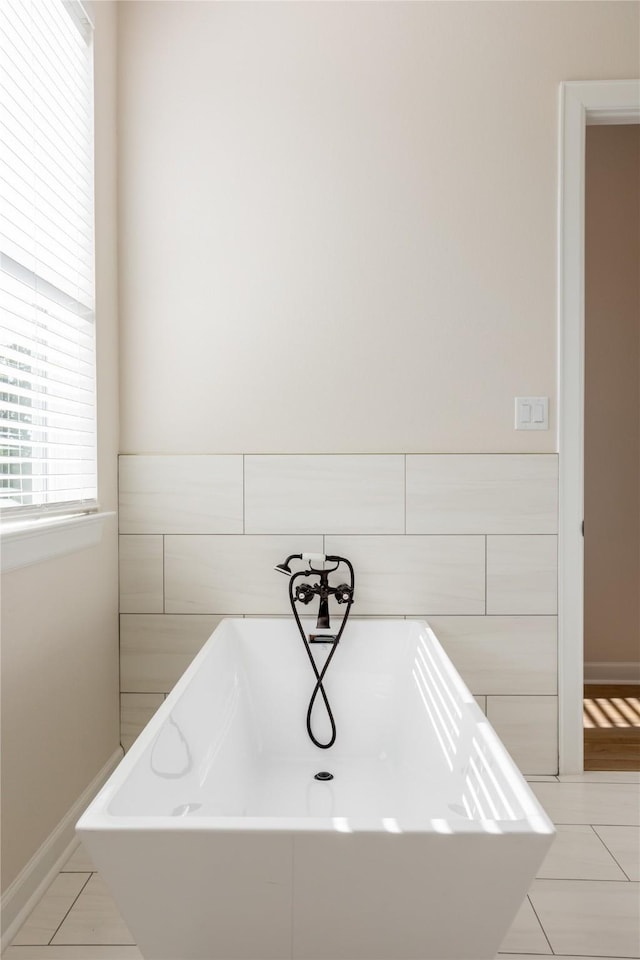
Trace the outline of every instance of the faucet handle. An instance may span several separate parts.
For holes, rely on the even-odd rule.
[[[301,584],[296,587],[295,596],[296,601],[300,602],[306,605],[312,601],[317,591],[310,585],[306,583],[305,584]]]
[[[338,586],[335,590],[335,597],[338,604],[343,604],[351,602],[353,595],[353,589],[348,585],[344,583]]]

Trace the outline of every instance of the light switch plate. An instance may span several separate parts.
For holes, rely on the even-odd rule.
[[[515,430],[548,430],[548,411],[549,397],[515,397]]]

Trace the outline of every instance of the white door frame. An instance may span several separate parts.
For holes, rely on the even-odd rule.
[[[585,137],[587,124],[640,123],[640,80],[623,81],[586,81],[562,83],[560,93],[558,268],[558,365],[559,533],[558,552],[559,574],[558,619],[559,773],[578,773],[583,771],[583,729],[582,710],[584,671],[583,640],[583,581],[584,559],[582,528],[584,501],[584,363]]]

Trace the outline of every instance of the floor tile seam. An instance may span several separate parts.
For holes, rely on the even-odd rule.
[[[589,883],[620,883],[626,885],[639,881],[633,881],[625,875],[625,878],[616,879],[608,878],[596,878],[574,877],[536,877],[534,882],[541,881],[557,881],[566,882]]]
[[[559,783],[563,785],[583,785],[587,784],[593,786],[601,785],[614,786],[640,786],[640,780],[616,780],[612,781],[606,780],[558,780]],[[629,771],[634,773],[637,771]]]
[[[590,821],[557,821],[553,820],[554,826],[580,826],[603,827],[626,827],[639,829],[640,825],[639,823],[593,823]]]
[[[527,898],[533,911],[537,921],[542,931],[546,941],[549,947],[551,954],[555,954],[549,938],[532,901],[531,897],[528,893]]]
[[[13,949],[17,949],[23,946],[31,949],[34,947],[40,947],[44,949],[61,947],[70,948],[99,948],[122,947],[128,948],[137,947],[137,943],[127,942],[94,942],[82,943],[81,942],[48,944],[18,945]]]
[[[89,872],[89,874],[85,882],[74,899],[71,905],[56,928],[56,929],[48,942],[47,946],[54,946],[53,941],[57,934],[81,895],[94,875],[95,871]]]
[[[609,848],[604,840],[598,833],[595,825],[590,825],[592,830],[605,848],[614,861],[626,877],[628,882],[634,882],[628,874],[622,865],[613,853]]]
[[[635,787],[640,786],[640,780],[558,780],[558,783],[567,784],[582,784],[583,786],[587,783],[594,787],[605,784],[609,787]],[[629,770],[628,773],[636,773],[636,770]]]
[[[62,875],[63,871],[59,871],[54,879],[45,893],[31,911],[20,928],[15,934],[14,939],[20,935],[31,919],[36,910],[44,900],[49,892],[52,884],[56,879]],[[13,941],[7,946],[16,949],[24,947],[30,949],[38,947],[45,948],[51,945],[51,941],[44,943],[31,943],[15,944]],[[72,871],[75,873],[88,874],[87,879],[78,893],[61,922],[63,922],[87,884],[91,876],[90,871]],[[59,928],[59,924],[52,936],[54,936]]]
[[[628,879],[610,880],[606,880],[579,878],[538,878],[536,877],[532,883],[545,882],[553,882],[558,881],[562,882],[591,883],[601,884],[599,883],[620,884],[626,886],[634,886],[632,885],[640,886],[640,881],[635,881]]]

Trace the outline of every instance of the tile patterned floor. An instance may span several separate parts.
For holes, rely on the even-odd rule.
[[[640,959],[640,773],[591,773],[566,777],[530,778],[533,789],[557,825],[558,834],[501,948],[497,960],[532,960],[549,955],[580,960],[589,958]],[[142,960],[140,955],[108,891],[83,850],[78,848],[26,921],[1,960]]]

